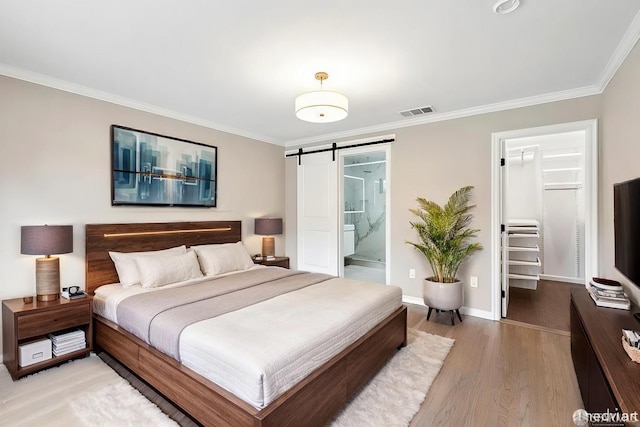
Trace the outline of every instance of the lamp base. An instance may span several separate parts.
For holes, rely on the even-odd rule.
[[[58,292],[58,294],[38,295],[36,296],[36,300],[42,302],[59,300],[60,299],[60,295]]]
[[[36,297],[37,301],[51,301],[59,299],[60,291],[59,258],[57,257],[36,258]]]
[[[262,242],[262,255],[263,257],[274,256],[275,254],[275,241],[274,237],[263,237]]]

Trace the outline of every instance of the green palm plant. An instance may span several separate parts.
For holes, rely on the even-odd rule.
[[[432,269],[434,276],[429,279],[435,282],[452,283],[457,281],[456,276],[459,267],[466,257],[483,248],[478,242],[471,243],[467,241],[481,230],[467,228],[473,218],[469,211],[476,205],[469,205],[470,193],[474,186],[465,186],[454,192],[450,197],[447,203],[442,207],[434,202],[421,198],[416,199],[419,205],[418,209],[409,210],[421,220],[409,223],[418,232],[421,242],[417,243],[406,241],[422,253],[427,259]]]

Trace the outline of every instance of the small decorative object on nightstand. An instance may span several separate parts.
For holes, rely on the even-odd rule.
[[[6,300],[2,301],[3,361],[9,373],[14,380],[51,366],[76,358],[88,356],[93,347],[92,316],[92,296],[86,298],[69,300],[64,299],[44,302],[40,301],[25,303],[22,298]],[[51,334],[63,331],[80,331],[75,334],[84,334],[87,346],[65,353],[58,351],[59,355],[47,358],[48,354],[42,356],[39,361],[30,364],[20,361],[20,355],[25,356],[30,354],[32,359],[40,357],[41,348],[33,350],[29,345],[35,342],[45,342]],[[51,350],[51,342],[49,342],[49,350]],[[31,354],[31,349],[36,353]]]
[[[289,257],[273,257],[272,259],[268,259],[264,257],[258,259],[254,258],[254,263],[267,266],[275,266],[289,269],[290,264]]]

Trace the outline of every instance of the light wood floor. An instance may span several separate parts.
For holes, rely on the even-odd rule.
[[[450,326],[448,313],[442,313],[426,321],[427,308],[409,304],[409,327],[431,333],[457,339],[441,371],[435,380],[420,410],[411,423],[411,427],[440,426],[573,426],[572,415],[575,410],[583,407],[570,354],[570,337],[542,330],[465,316],[463,322]]]
[[[575,410],[583,407],[570,355],[570,337],[542,330],[465,316],[462,323],[456,321],[455,326],[451,326],[448,313],[432,314],[430,321],[426,321],[427,308],[409,303],[409,327],[437,335],[454,338],[456,341],[441,370],[433,383],[425,401],[411,423],[410,427],[447,426],[497,427],[502,426],[573,426],[572,415]],[[147,397],[183,426],[197,425],[151,389],[121,369],[120,374],[126,378]]]

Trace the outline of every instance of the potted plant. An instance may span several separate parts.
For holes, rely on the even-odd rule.
[[[420,239],[420,243],[408,242],[421,252],[427,258],[434,275],[423,280],[423,297],[425,304],[429,307],[428,320],[432,310],[451,310],[451,319],[453,325],[453,310],[461,320],[459,309],[463,304],[463,288],[462,283],[456,276],[458,269],[463,261],[469,256],[482,248],[480,243],[468,241],[480,230],[468,228],[472,218],[470,211],[475,205],[469,205],[470,193],[474,186],[465,186],[454,192],[443,207],[434,202],[421,198],[416,198],[420,208],[409,210],[420,219],[409,224],[417,231]]]

